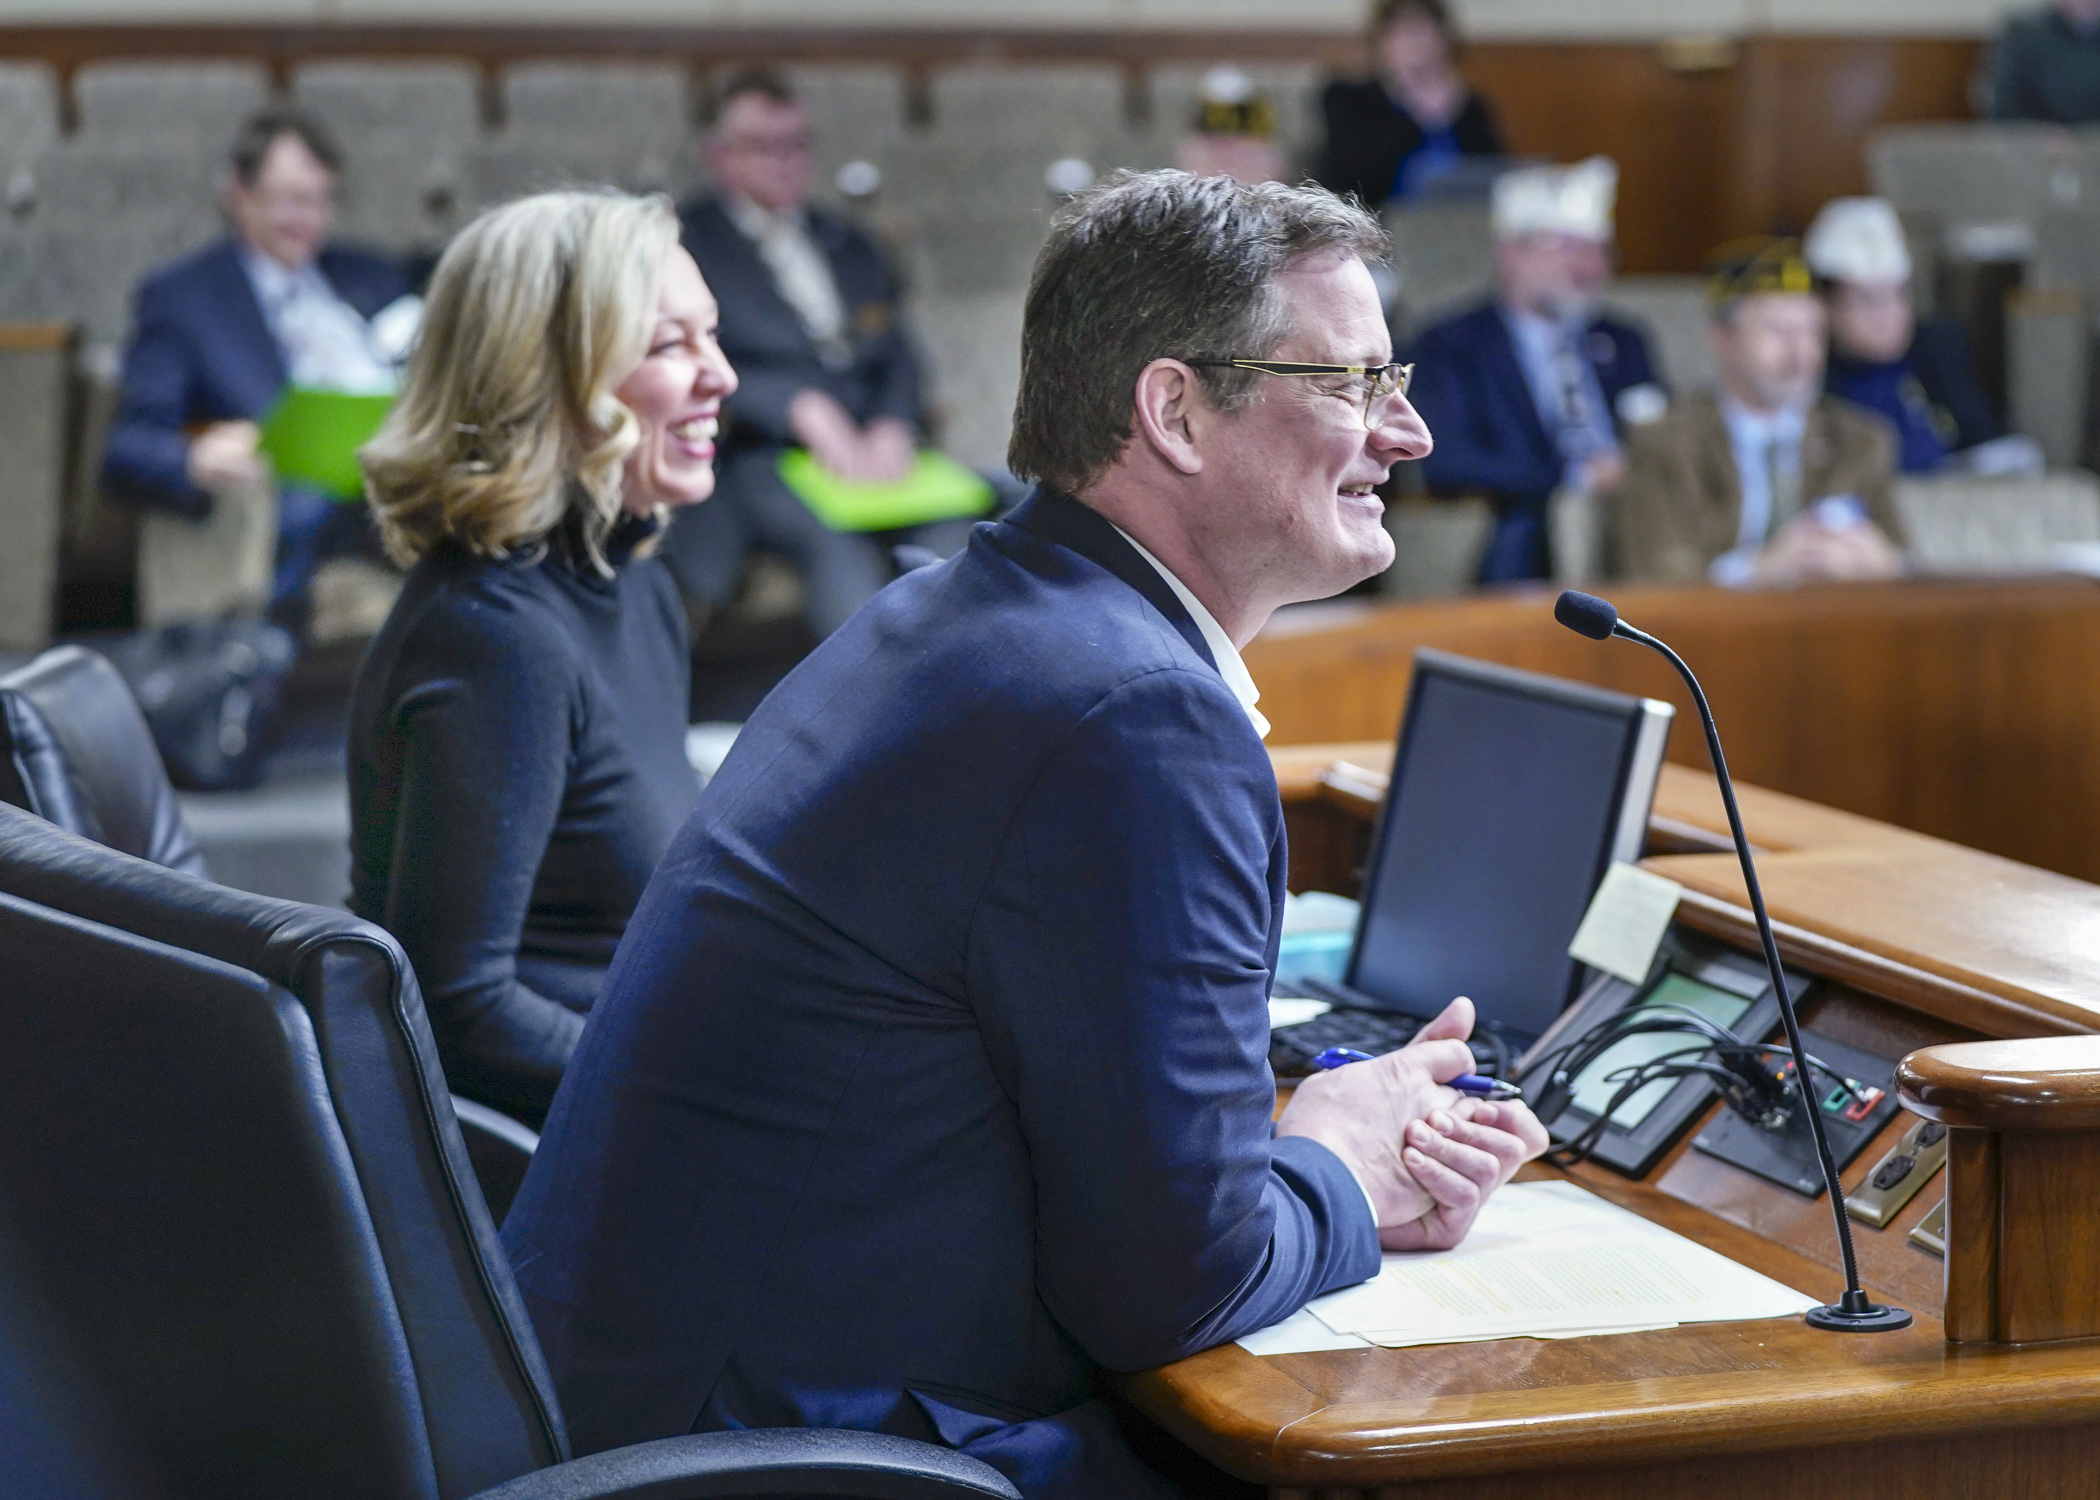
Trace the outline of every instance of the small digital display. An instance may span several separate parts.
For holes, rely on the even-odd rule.
[[[1606,1082],[1609,1074],[1639,1066],[1673,1052],[1686,1052],[1680,1061],[1698,1061],[1698,1054],[1684,1050],[1700,1045],[1698,1036],[1682,1032],[1653,1032],[1626,1037],[1605,1051],[1576,1079],[1570,1106],[1594,1117],[1603,1114],[1624,1082]],[[1690,1010],[1720,1025],[1731,1028],[1750,1010],[1753,1000],[1671,971],[1633,1008],[1632,1015],[1669,1005]],[[1613,1124],[1628,1131],[1638,1127],[1678,1082],[1664,1078],[1648,1084],[1632,1095],[1612,1115]]]

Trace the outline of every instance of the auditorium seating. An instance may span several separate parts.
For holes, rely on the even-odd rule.
[[[390,936],[342,913],[230,891],[93,844],[12,807],[0,807],[0,1033],[0,1201],[30,1276],[90,1385],[162,1492],[170,1496],[297,1495],[313,1500],[447,1500],[491,1491],[506,1497],[844,1495],[910,1500],[1016,1494],[993,1470],[948,1450],[877,1435],[794,1431],[692,1435],[571,1462],[556,1398],[455,1123],[412,971]]]
[[[2082,470],[2029,478],[1906,477],[1898,480],[1893,498],[1903,522],[1912,562],[1920,573],[1961,576],[2044,572],[2056,565],[2055,547],[2068,543],[2100,544],[2100,480]]]
[[[1052,202],[1042,176],[1051,160],[1076,156],[1101,169],[1166,165],[1188,121],[1206,64],[1166,64],[1150,72],[1149,119],[1128,117],[1123,72],[1108,64],[945,67],[927,81],[928,122],[908,121],[896,67],[828,64],[795,69],[813,114],[822,184],[848,159],[872,160],[884,175],[870,215],[902,251],[951,449],[968,463],[1001,462],[1018,369],[1015,336],[1026,275]],[[671,61],[518,62],[493,79],[500,125],[482,123],[482,78],[470,62],[434,57],[393,61],[313,61],[290,72],[291,92],[339,132],[347,155],[340,214],[341,238],[395,253],[430,252],[484,206],[524,191],[579,179],[683,193],[697,186],[687,72]],[[74,83],[79,130],[61,133],[56,83],[41,67],[0,63],[0,117],[14,133],[7,159],[29,169],[20,211],[0,219],[0,320],[59,317],[80,323],[89,348],[109,352],[124,338],[131,289],[150,265],[220,233],[215,180],[235,122],[269,92],[264,69],[240,62],[106,61],[83,66]],[[1249,59],[1240,65],[1276,97],[1289,153],[1302,160],[1313,147],[1313,65]]]

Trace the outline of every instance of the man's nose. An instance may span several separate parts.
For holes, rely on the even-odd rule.
[[[1411,461],[1426,457],[1433,448],[1433,438],[1425,422],[1405,396],[1398,396],[1385,404],[1377,414],[1367,434],[1367,446],[1384,462]]]

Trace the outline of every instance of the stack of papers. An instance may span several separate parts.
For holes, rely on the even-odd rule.
[[[1296,1316],[1238,1341],[1253,1354],[1275,1354],[1370,1346],[1403,1347],[1520,1337],[1567,1338],[1672,1327],[1687,1322],[1736,1321],[1798,1315],[1816,1301],[1566,1182],[1543,1182],[1507,1186],[1490,1198],[1463,1244],[1446,1252],[1388,1253],[1376,1278],[1316,1300]]]

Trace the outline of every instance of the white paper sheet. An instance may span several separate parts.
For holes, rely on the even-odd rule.
[[[1683,1322],[1748,1320],[1799,1314],[1815,1301],[1563,1181],[1506,1186],[1488,1202],[1464,1244],[1451,1251],[1386,1255],[1378,1277],[1314,1301],[1309,1310],[1328,1328],[1389,1347],[1510,1337],[1570,1337],[1671,1326]]]
[[[1268,1001],[1271,1029],[1275,1029],[1303,1023],[1328,1012],[1331,1008],[1330,1002],[1309,997],[1273,997]]]
[[[1370,1342],[1354,1334],[1337,1333],[1330,1329],[1308,1310],[1301,1310],[1289,1318],[1237,1340],[1239,1346],[1256,1355],[1273,1355],[1371,1347]]]

